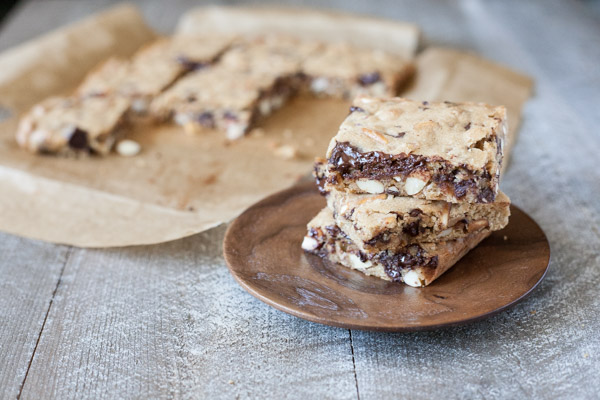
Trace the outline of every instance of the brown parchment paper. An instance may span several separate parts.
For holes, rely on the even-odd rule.
[[[143,152],[136,157],[124,158],[114,154],[104,158],[70,159],[31,155],[18,148],[13,138],[18,119],[14,117],[0,123],[0,229],[15,234],[48,241],[86,247],[102,247],[157,243],[187,236],[231,220],[249,206],[267,195],[291,185],[310,172],[314,156],[323,156],[329,141],[348,112],[348,105],[345,101],[297,98],[269,118],[247,137],[234,143],[226,143],[222,133],[209,131],[195,136],[186,136],[178,127],[137,124],[127,135],[142,144]],[[128,55],[155,35],[132,6],[122,6],[60,30],[1,55],[0,59],[27,73],[0,73],[0,87],[12,89],[0,94],[0,104],[9,104],[16,115],[47,95],[70,90],[94,64],[110,54]],[[422,54],[417,61],[421,70],[409,94],[418,98],[458,100],[463,97],[509,105],[518,111],[523,101],[515,102],[528,80],[518,81],[519,75],[470,55],[457,64],[456,57],[463,58],[463,53],[432,49]],[[258,32],[273,19],[273,14],[260,12],[242,13],[236,8],[208,8],[194,11],[183,17],[179,30],[187,30],[186,26],[245,26],[243,33],[250,33],[255,26]],[[326,35],[329,29],[318,24],[368,24],[369,18],[341,16],[338,21],[333,13],[319,18],[317,12],[305,11],[312,22],[302,30],[302,23],[295,28],[295,35],[313,35],[321,29]],[[405,39],[398,39],[398,52],[409,54],[417,47],[418,33],[401,24],[390,29],[396,36],[405,31]],[[514,91],[508,90],[487,99],[486,94],[495,79],[502,88],[504,81],[516,82]],[[277,157],[273,150],[286,144],[298,150],[298,157],[290,161]],[[470,82],[480,78],[487,83],[464,92],[460,90],[467,73]],[[64,59],[84,58],[83,53],[95,62],[65,63]],[[49,79],[45,84],[33,84],[38,72]],[[359,31],[347,29],[348,40],[360,36]],[[378,19],[372,32],[385,33]],[[85,40],[77,39],[91,30],[96,33]],[[298,18],[297,10],[291,14],[290,20]],[[60,51],[63,57],[48,57]],[[98,44],[95,37],[103,38]]]
[[[506,106],[508,115],[508,132],[505,147],[505,154],[503,162],[503,170],[507,168],[512,148],[515,142],[521,119],[521,111],[525,102],[532,94],[533,82],[531,78],[484,59],[472,53],[447,48],[431,47],[424,50],[416,60],[417,72],[412,84],[403,95],[409,98],[444,101],[473,101]]]
[[[123,4],[96,15],[62,28],[4,52],[0,56],[0,105],[15,111],[24,110],[47,96],[67,91],[75,87],[93,67],[111,55],[127,57],[143,44],[155,37],[155,33],[148,27],[139,11],[133,5]]]
[[[306,9],[288,8],[282,9],[274,7],[231,7],[214,6],[198,8],[187,13],[180,19],[176,32],[191,33],[205,33],[218,32],[242,34],[240,35],[273,32],[294,35],[301,34],[303,38],[315,39],[331,43],[340,42],[349,42],[359,47],[374,48],[396,53],[407,58],[413,58],[419,44],[420,30],[415,24],[335,12],[319,11]]]

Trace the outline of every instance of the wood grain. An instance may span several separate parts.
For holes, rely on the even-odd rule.
[[[136,398],[260,398],[269,393],[284,393],[294,386],[295,397],[310,398],[312,393],[322,393],[325,398],[355,398],[355,386],[351,351],[347,330],[323,330],[318,326],[271,309],[247,294],[235,284],[224,264],[221,254],[221,245],[224,229],[157,246],[124,248],[104,251],[76,250],[67,264],[23,390],[23,398],[90,398],[101,399]]]
[[[268,197],[247,210],[230,225],[224,240],[224,256],[230,270],[236,280],[254,296],[276,308],[304,319],[328,325],[356,329],[383,331],[409,331],[428,330],[468,323],[488,317],[507,308],[522,299],[534,289],[545,275],[550,256],[550,250],[546,237],[537,224],[517,207],[511,206],[512,215],[508,226],[501,231],[495,232],[465,256],[449,271],[426,288],[414,288],[381,280],[304,253],[301,247],[307,224],[325,205],[313,182],[296,186]]]
[[[49,309],[63,268],[66,261],[68,248],[15,237],[4,233],[0,233],[0,366],[0,398],[16,398],[28,372],[30,362]]]

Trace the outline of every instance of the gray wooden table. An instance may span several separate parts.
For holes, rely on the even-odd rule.
[[[533,216],[548,234],[553,253],[549,275],[532,296],[509,311],[473,325],[433,332],[405,334],[382,334],[331,328],[300,320],[266,306],[242,290],[228,273],[220,252],[225,226],[182,240],[155,246],[102,250],[87,250],[38,242],[0,233],[0,398],[301,398],[385,399],[390,398],[600,398],[600,196],[600,5],[591,2],[451,1],[388,1],[372,2],[330,0],[326,6],[417,22],[423,28],[427,42],[467,48],[536,77],[536,94],[526,107],[521,133],[502,187],[517,204]],[[21,3],[7,18],[0,29],[0,50],[108,6],[112,1],[45,1]],[[157,0],[138,3],[153,26],[168,33],[179,14],[198,2]],[[299,3],[311,6],[324,5],[316,0]]]

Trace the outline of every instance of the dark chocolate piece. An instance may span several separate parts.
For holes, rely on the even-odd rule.
[[[459,199],[463,198],[466,194],[471,192],[477,195],[479,202],[492,202],[496,199],[493,191],[489,188],[480,192],[479,187],[485,187],[491,180],[490,172],[486,170],[478,174],[471,170],[465,165],[455,166],[440,157],[427,157],[418,155],[401,153],[396,155],[392,155],[380,152],[361,152],[355,147],[346,142],[337,142],[328,161],[332,172],[337,172],[343,179],[355,180],[363,178],[378,180],[392,178],[396,176],[407,176],[413,172],[420,171],[431,173],[433,181],[446,191],[452,194]],[[330,177],[329,181],[334,183],[334,178]],[[459,180],[458,176],[464,177]]]
[[[89,145],[88,134],[86,131],[79,128],[75,128],[69,139],[68,144],[72,149],[79,150],[89,150]]]
[[[398,252],[392,253],[387,251],[379,253],[377,257],[383,266],[386,273],[394,282],[400,282],[402,277],[401,272],[402,269],[411,269],[418,267],[430,268],[435,269],[438,264],[438,256],[426,257],[422,248],[418,244],[413,244]]]
[[[207,62],[202,62],[194,61],[183,55],[179,55],[176,59],[177,62],[181,65],[187,70],[189,71],[198,70],[206,67],[210,64]]]
[[[365,86],[373,84],[381,80],[381,76],[380,76],[379,72],[375,71],[375,72],[364,74],[360,76],[359,76],[358,80],[361,85]]]
[[[197,116],[197,120],[200,125],[207,128],[214,128],[215,126],[215,122],[214,115],[210,112],[206,111]]]

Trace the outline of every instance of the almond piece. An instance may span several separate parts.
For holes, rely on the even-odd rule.
[[[470,222],[467,226],[467,231],[470,232],[474,232],[482,229],[488,226],[488,221],[485,219],[480,219]]]
[[[386,145],[388,142],[387,138],[382,134],[379,132],[372,129],[366,128],[362,128],[362,132],[374,140],[375,140]]]
[[[384,187],[382,183],[378,181],[372,180],[363,179],[361,180],[357,180],[356,183],[359,189],[365,192],[372,194],[376,194],[383,193],[384,191]]]
[[[440,127],[440,125],[436,122],[429,120],[431,121],[426,121],[418,123],[413,126],[413,129],[420,132],[429,133],[433,133],[436,128]]]
[[[375,116],[381,120],[383,121],[387,121],[394,120],[400,117],[400,115],[404,112],[400,109],[398,108],[390,108],[386,109],[383,109],[377,112],[376,112]]]
[[[363,204],[368,201],[380,200],[384,200],[388,197],[384,194],[382,194],[376,196],[364,198],[360,200],[359,199],[358,205]]]
[[[407,177],[405,184],[405,188],[406,194],[410,196],[418,193],[425,187],[426,183],[422,180],[417,178],[409,177],[408,179]]]

